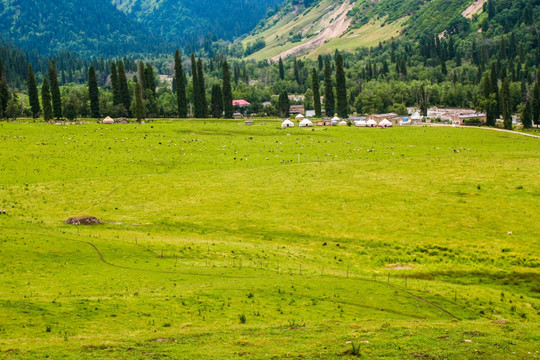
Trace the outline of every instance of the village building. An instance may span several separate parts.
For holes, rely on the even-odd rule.
[[[303,105],[291,105],[289,111],[291,115],[296,115],[300,114],[304,115],[305,113],[305,106]]]
[[[316,115],[315,110],[306,110],[304,115],[307,117],[315,117]],[[322,117],[326,116],[326,111],[323,109],[321,109],[321,115]]]
[[[394,113],[386,113],[384,114],[373,114],[367,117],[368,120],[374,120],[377,124],[378,125],[382,120],[387,119],[392,119],[398,117],[398,114]]]
[[[403,119],[403,117],[401,116],[397,116],[389,118],[385,119],[387,120],[393,125],[400,125],[402,123]]]
[[[467,121],[471,121],[476,119],[484,123],[488,120],[485,113],[475,113],[473,114],[465,114],[454,116],[452,120],[452,124],[458,125],[462,125]]]
[[[420,113],[419,111],[415,111],[411,116],[410,118],[412,126],[413,125],[417,125],[421,124],[424,119],[424,118]]]
[[[237,100],[233,100],[232,106],[242,107],[246,107],[251,105],[252,104],[243,99],[239,99]]]

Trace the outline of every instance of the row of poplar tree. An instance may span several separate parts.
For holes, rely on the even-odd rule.
[[[147,109],[143,99],[147,99],[146,104],[156,104],[156,89],[153,70],[150,64],[139,62],[137,80],[134,91],[134,101],[132,101],[123,61],[111,62],[111,81],[114,107],[117,112],[126,116],[133,116],[140,120],[145,117]],[[41,105],[39,99],[38,87],[32,66],[28,64],[27,86],[30,106],[32,115],[35,119],[42,113],[44,120],[48,121],[54,118],[60,119],[64,116],[71,120],[77,116],[76,100],[73,93],[65,99],[65,103],[63,106],[55,61],[50,61],[49,70],[41,86]],[[90,66],[88,74],[88,90],[91,115],[96,118],[101,117],[99,99],[99,90],[95,68]]]
[[[122,59],[117,62],[111,62],[110,74],[113,99],[113,106],[115,113],[141,120],[145,118],[147,113],[157,113],[156,84],[152,65],[139,62],[133,97],[130,93],[125,69]],[[41,86],[41,105],[39,98],[38,87],[32,66],[28,64],[28,73],[27,84],[30,106],[33,117],[37,118],[41,112],[46,121],[65,116],[70,120],[76,117],[75,102],[68,96],[63,107],[55,62],[51,61],[49,65],[49,70]],[[212,93],[211,113],[213,117],[219,117],[232,118],[234,109],[231,83],[228,62],[224,61],[222,65],[223,79],[223,85],[213,85]],[[196,60],[192,53],[191,59],[194,96],[193,107],[193,116],[197,118],[206,118],[208,114],[202,62],[200,58]],[[188,105],[186,95],[186,85],[187,81],[178,49],[175,54],[174,64],[175,68],[175,89],[178,106],[178,116],[185,119],[188,115]],[[99,98],[99,87],[94,66],[90,66],[88,73],[88,91],[91,116],[97,118],[101,117]],[[0,63],[0,104],[0,114],[6,114],[5,110],[10,98],[16,97],[15,93],[10,94]]]
[[[183,67],[183,62],[179,51],[177,50],[174,57],[174,82],[173,87],[177,100],[178,117],[185,118],[190,114],[197,118],[215,117],[233,118],[234,109],[229,64],[225,59],[222,63],[222,84],[214,84],[211,89],[211,103],[208,107],[205,86],[205,80],[202,59],[191,55],[191,70],[193,90],[193,104],[188,104],[186,93],[187,79]],[[111,61],[110,70],[113,109],[115,113],[128,117],[133,117],[140,121],[148,115],[157,113],[156,83],[152,66],[139,60],[133,96],[130,92],[123,60]],[[77,100],[74,94],[69,95],[62,101],[56,66],[54,60],[49,63],[49,68],[41,86],[41,103],[39,97],[38,87],[32,65],[28,64],[27,85],[31,113],[35,119],[41,114],[46,121],[65,117],[71,120],[77,116]],[[348,117],[347,90],[342,56],[338,53],[335,63],[335,91],[333,85],[332,68],[328,57],[324,65],[324,106],[328,115],[332,116],[335,112],[341,117]],[[98,82],[93,64],[88,71],[88,91],[91,116],[95,118],[101,117]],[[4,78],[0,83],[0,113],[8,117],[13,117],[8,110],[10,102],[17,103],[15,92],[11,94]],[[317,70],[313,68],[311,77],[312,83],[314,108],[317,117],[322,116],[321,92]],[[288,117],[290,105],[287,91],[279,93],[278,109],[281,116]],[[279,72],[284,73],[283,61],[279,60]],[[0,62],[0,81],[3,74]]]

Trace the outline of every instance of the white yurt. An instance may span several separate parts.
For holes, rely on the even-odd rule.
[[[299,123],[299,127],[309,127],[313,126],[313,124],[309,119],[305,118]]]
[[[369,127],[377,127],[377,122],[375,120],[371,119],[367,121],[366,126]]]
[[[383,120],[379,123],[379,127],[385,128],[390,127],[394,126],[393,125],[389,120],[385,119]]]
[[[366,127],[367,125],[366,121],[364,120],[358,120],[360,121],[356,121],[355,124],[356,127]]]
[[[104,124],[114,124],[114,119],[113,119],[109,116],[108,116],[101,122]]]
[[[337,125],[341,126],[345,126],[348,125],[347,121],[343,120]]]
[[[337,121],[338,123],[341,119],[338,117],[336,116],[332,118],[332,121]]]
[[[283,128],[294,127],[294,123],[288,119],[282,122],[284,123],[281,124],[281,128]]]
[[[298,120],[304,119],[305,117],[305,116],[301,114],[297,114],[295,118]]]

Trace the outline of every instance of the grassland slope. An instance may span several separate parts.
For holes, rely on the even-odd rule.
[[[422,0],[409,0],[396,2],[392,0],[371,1],[367,0],[352,1],[346,0],[320,0],[304,6],[302,2],[285,2],[280,12],[262,21],[242,43],[246,46],[262,39],[266,44],[259,51],[249,54],[248,58],[260,60],[269,59],[276,61],[279,57],[313,55],[332,53],[337,49],[341,51],[353,51],[360,47],[369,47],[405,35],[415,37],[426,32],[429,34],[452,33],[466,21],[466,17],[470,17],[481,10],[483,2],[468,0],[449,1],[441,0],[428,1]]]

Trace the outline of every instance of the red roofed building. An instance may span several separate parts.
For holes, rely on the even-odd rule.
[[[243,99],[239,99],[241,100],[233,100],[232,105],[235,106],[243,107],[244,106],[248,106],[252,104]]]

